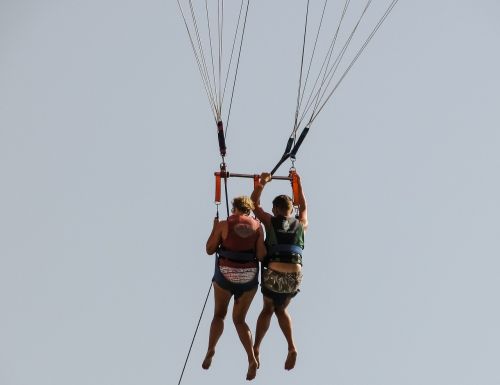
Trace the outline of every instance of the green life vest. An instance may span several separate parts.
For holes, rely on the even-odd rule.
[[[270,225],[266,225],[266,244],[268,252],[266,257],[265,262],[280,262],[298,264],[302,264],[302,251],[304,247],[304,231],[303,226],[297,218],[279,216],[277,217],[271,217],[271,221]]]

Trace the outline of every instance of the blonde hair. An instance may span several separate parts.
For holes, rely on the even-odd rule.
[[[236,209],[243,213],[248,215],[252,211],[253,211],[255,207],[251,199],[247,196],[238,196],[240,197],[235,197],[232,202],[232,206]]]

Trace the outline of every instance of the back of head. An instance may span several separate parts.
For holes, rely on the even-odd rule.
[[[244,214],[249,215],[254,208],[255,208],[253,203],[251,199],[247,196],[238,196],[240,197],[235,197],[232,202],[232,204],[233,208],[238,210],[239,211]]]
[[[275,214],[283,216],[290,216],[293,211],[293,204],[292,200],[289,196],[285,195],[279,195],[274,198],[273,202],[273,207],[276,211]]]

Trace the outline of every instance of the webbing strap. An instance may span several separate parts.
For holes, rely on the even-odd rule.
[[[272,170],[270,175],[273,175],[285,161],[289,158],[295,160],[298,151],[306,136],[309,131],[309,127],[306,126],[302,131],[297,141],[292,149],[292,145],[295,139],[292,135],[288,140],[287,145],[285,151],[282,156],[280,160]]]
[[[287,244],[277,244],[268,247],[268,254],[271,255],[278,255],[286,253],[289,254],[289,253],[294,254],[302,255],[303,250],[300,246]]]
[[[220,248],[217,252],[218,255],[225,258],[236,261],[247,262],[253,261],[257,258],[256,257],[254,252],[239,252],[222,249]]]
[[[309,127],[307,125],[303,130],[292,150],[290,154],[291,159],[295,159],[295,157],[300,147],[306,136],[309,131]]]

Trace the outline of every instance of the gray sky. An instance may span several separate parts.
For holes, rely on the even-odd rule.
[[[213,215],[213,174],[219,164],[214,124],[175,1],[51,0],[0,0],[0,384],[5,385],[97,385],[176,384],[211,280],[214,259],[203,254]],[[282,370],[287,347],[275,320],[262,346],[261,365],[255,384],[430,385],[500,385],[500,311],[498,305],[500,262],[500,184],[498,177],[500,162],[499,1],[401,1],[313,126],[297,163],[310,204],[310,230],[307,235],[303,287],[291,306],[300,358],[294,371]],[[278,159],[291,128],[297,81],[303,1],[255,1],[252,5],[228,139],[229,171],[254,173],[270,169]],[[229,317],[211,370],[201,370],[213,307],[210,297],[182,384],[245,384],[246,358]],[[251,182],[236,180],[230,184],[230,196],[251,192]],[[273,195],[289,187],[274,181],[262,197],[267,209]],[[262,301],[258,294],[247,318],[253,330]]]

